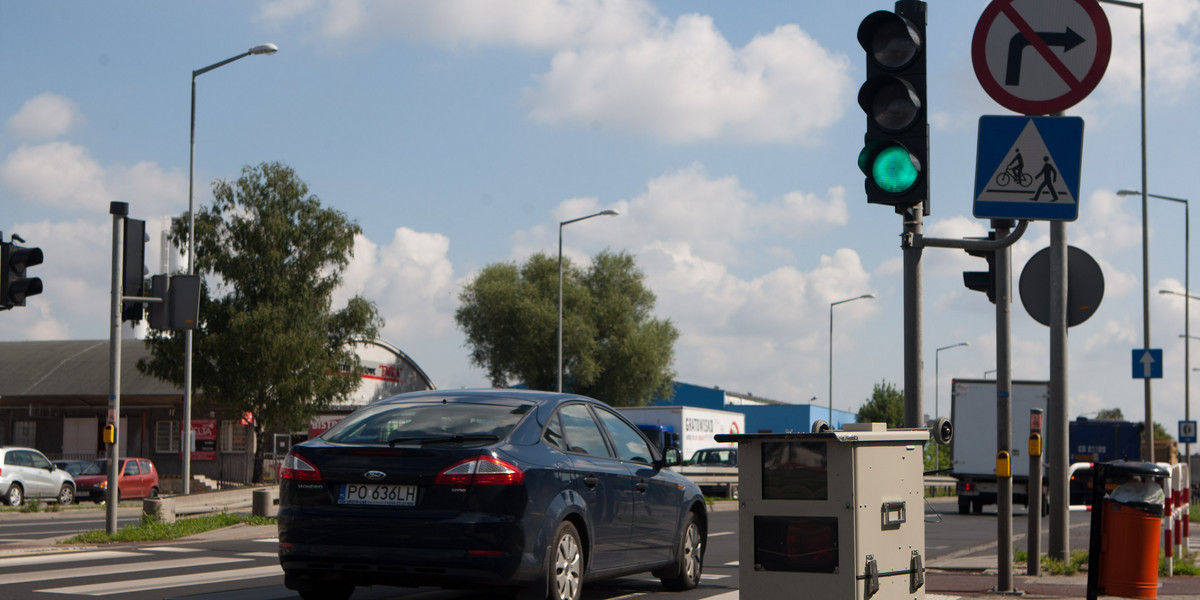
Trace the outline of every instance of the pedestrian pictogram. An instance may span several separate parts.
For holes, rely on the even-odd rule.
[[[972,58],[975,71],[984,90],[999,104],[1018,113],[1044,115],[1063,111],[1081,101],[1096,87],[1106,70],[1111,52],[1111,33],[1105,13],[1096,0],[993,0],[985,9],[976,27],[972,44]]]
[[[976,218],[992,218],[1050,220],[1075,220],[1078,216],[1079,183],[1082,160],[1083,119],[1076,117],[1046,117],[982,116],[979,125],[974,213]]]

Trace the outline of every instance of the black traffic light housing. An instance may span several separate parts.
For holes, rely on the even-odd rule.
[[[969,289],[986,293],[988,299],[991,303],[996,304],[996,294],[995,285],[996,279],[995,250],[965,250],[969,255],[986,258],[988,265],[988,271],[963,271],[963,277],[964,285]],[[995,240],[995,232],[991,231],[986,239]]]
[[[868,202],[896,206],[898,212],[922,203],[925,215],[929,214],[929,135],[926,82],[926,3],[919,0],[897,0],[894,12],[878,11],[866,16],[858,30],[858,41],[866,53],[866,80],[858,93],[858,103],[867,115],[867,126],[863,148],[858,158],[859,167],[866,177],[865,188]]]
[[[123,296],[130,296],[141,297],[145,296],[145,278],[148,273],[145,263],[145,245],[148,240],[148,236],[145,232],[145,221],[127,218],[124,221],[123,268]],[[145,303],[139,302],[122,302],[122,321],[140,321],[144,316]]]
[[[43,287],[41,278],[27,276],[26,268],[42,264],[44,256],[42,250],[36,247],[21,247],[12,242],[0,242],[0,309],[9,309],[15,306],[25,306],[26,297],[42,293]]]

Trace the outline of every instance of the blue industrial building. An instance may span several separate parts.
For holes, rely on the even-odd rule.
[[[828,405],[819,405],[814,403],[794,404],[757,397],[752,395],[732,392],[715,387],[704,387],[675,381],[673,398],[656,400],[653,405],[666,406],[684,406],[738,412],[745,414],[746,433],[810,432],[813,422],[822,419],[830,422],[834,429],[841,429],[844,424],[856,422],[856,413],[834,409],[831,422]]]

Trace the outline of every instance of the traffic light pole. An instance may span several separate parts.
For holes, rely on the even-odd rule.
[[[923,293],[921,260],[924,246],[920,242],[923,235],[923,204],[916,204],[901,212],[904,220],[902,237],[904,292],[904,362],[905,384],[904,425],[908,428],[923,428],[923,379],[921,375],[923,363]]]
[[[128,213],[128,204],[123,202],[110,202],[110,213],[112,217],[113,233],[110,317],[110,378],[108,414],[106,421],[107,425],[113,427],[112,440],[106,439],[107,451],[106,532],[114,535],[117,531],[117,510],[119,502],[118,481],[120,439],[123,434],[119,428],[120,402],[121,330],[122,318],[123,268],[124,221]]]
[[[1011,245],[995,250],[995,299],[997,394],[997,458],[1006,457],[1008,464],[1005,475],[998,477],[997,528],[997,557],[998,561],[997,592],[1013,592],[1013,498],[1012,459],[1010,449],[1012,437],[1011,392],[1012,387],[1010,342],[1011,336]],[[1009,234],[1010,220],[991,220],[996,239],[1003,239]]]

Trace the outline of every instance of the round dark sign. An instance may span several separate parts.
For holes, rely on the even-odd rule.
[[[1103,299],[1104,280],[1101,268],[1095,260],[1084,251],[1068,245],[1067,320],[1068,328],[1082,323],[1095,313]],[[1050,250],[1049,246],[1035,254],[1027,263],[1020,276],[1019,291],[1024,308],[1034,320],[1046,326],[1050,326]]]

